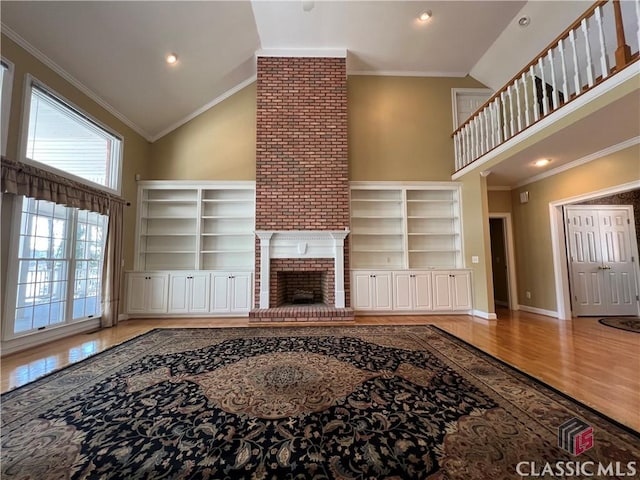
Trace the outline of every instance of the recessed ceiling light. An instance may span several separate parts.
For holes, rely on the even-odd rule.
[[[541,159],[534,162],[534,166],[538,167],[542,167],[547,165],[552,161],[549,159]]]
[[[432,14],[431,10],[426,10],[419,15],[418,18],[420,21],[424,22],[431,18]]]
[[[169,53],[165,58],[167,64],[173,65],[177,63],[178,59],[177,55],[174,53]]]
[[[531,20],[529,16],[525,15],[518,19],[518,25],[523,28],[526,27],[530,24]]]

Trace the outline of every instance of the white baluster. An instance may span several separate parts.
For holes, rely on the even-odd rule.
[[[526,79],[526,72],[524,72],[521,77],[521,83],[523,88],[524,104],[524,115],[525,127],[528,127],[530,124],[530,111],[529,98]]]
[[[533,65],[531,65],[529,70],[531,85],[532,85],[533,101],[532,107],[533,109],[533,114],[534,122],[539,120],[539,116],[538,97],[536,85],[536,78]]]
[[[549,110],[548,107],[548,101],[546,83],[542,58],[538,58],[538,65],[541,73],[542,93],[543,116],[547,115]]]
[[[509,122],[510,126],[511,136],[515,135],[517,133],[515,129],[515,118],[514,113],[515,109],[514,104],[514,96],[512,90],[512,85],[508,85],[507,92],[509,99],[509,111],[510,115]]]
[[[489,151],[492,147],[491,142],[492,135],[492,131],[490,123],[489,114],[490,107],[486,106],[482,112],[484,118],[485,136],[485,152]]]
[[[607,53],[606,49],[603,26],[602,11],[599,5],[595,10],[595,15],[598,28],[598,33],[600,46],[601,50],[600,55],[600,59],[602,74],[602,79],[606,78],[609,74]]]
[[[460,166],[459,156],[458,139],[458,132],[456,132],[453,137],[454,149],[454,157],[455,171],[459,170]]]
[[[508,125],[506,107],[505,93],[503,90],[500,94],[500,96],[502,104],[502,120],[504,137],[504,141],[506,141],[510,136],[508,132]]]
[[[551,86],[552,88],[551,93],[553,105],[554,110],[558,108],[558,103],[559,103],[557,86],[556,82],[555,69],[553,54],[553,48],[548,51],[547,57],[549,61],[550,68],[551,82]]]
[[[480,111],[476,117],[477,121],[478,141],[478,157],[482,156],[485,153],[483,145],[484,145],[484,128],[482,120],[481,112]]]
[[[518,131],[519,133],[522,129],[522,111],[521,107],[520,88],[518,84],[518,79],[515,79],[514,83],[516,92],[517,115],[517,120]]]
[[[477,122],[478,117],[477,116],[473,118],[472,122],[473,128],[472,133],[473,131],[473,150],[474,154],[473,156],[473,160],[475,160],[480,157],[479,146],[479,129],[478,120]]]
[[[576,96],[581,94],[581,87],[579,70],[579,66],[577,54],[576,40],[575,35],[575,30],[571,30],[569,33],[569,39],[572,46],[572,55],[574,67],[574,82],[575,92]]]
[[[586,67],[588,86],[591,87],[594,85],[594,77],[592,61],[591,53],[591,49],[589,40],[587,19],[586,18],[582,20],[581,24],[583,35],[585,42],[585,51],[587,64]]]
[[[565,58],[565,54],[564,50],[565,48],[563,39],[559,39],[559,47],[561,63],[562,81],[562,89],[564,97],[564,101],[565,103],[569,101],[568,83]]]
[[[500,108],[500,98],[497,96],[493,104],[493,109],[495,120],[495,145],[501,144],[502,140],[502,128]]]
[[[470,152],[469,131],[469,125],[467,124],[464,128],[463,130],[464,134],[464,164],[465,166],[469,164],[470,160]]]

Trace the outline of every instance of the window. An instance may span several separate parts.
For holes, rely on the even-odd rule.
[[[101,291],[102,269],[107,217],[93,212],[82,211],[42,200],[24,198],[20,211],[20,227],[17,257],[17,289],[13,330],[15,336],[78,320],[99,316],[101,312]]]
[[[28,131],[26,137],[25,158],[43,164],[56,170],[60,173],[85,183],[89,182],[117,192],[120,188],[119,182],[122,140],[37,82],[31,78],[28,108]]]
[[[0,133],[1,151],[2,155],[6,155],[6,147],[8,135],[9,118],[11,99],[11,93],[13,77],[13,65],[9,62],[3,59],[0,62],[0,122],[1,126]]]

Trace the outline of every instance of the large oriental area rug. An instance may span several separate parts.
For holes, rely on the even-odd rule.
[[[2,479],[214,479],[425,479],[510,479],[538,471],[549,461],[555,469],[579,462],[592,467],[599,462],[624,473],[640,456],[639,436],[437,329],[425,326],[277,329],[158,329],[2,396]],[[559,426],[566,430],[558,442]]]

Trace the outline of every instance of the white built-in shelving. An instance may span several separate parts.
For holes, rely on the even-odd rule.
[[[146,181],[139,183],[136,255],[135,270],[140,271],[183,270],[254,270],[255,182],[200,182]]]
[[[413,183],[379,182],[351,182],[351,268],[396,270],[422,268],[460,268],[462,264],[459,193],[459,185],[451,182],[417,182]]]

